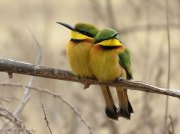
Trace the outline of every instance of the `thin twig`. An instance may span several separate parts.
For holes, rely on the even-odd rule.
[[[18,105],[18,106],[13,113],[14,116],[18,118],[19,118],[19,117],[23,110],[25,106],[29,100],[30,99],[29,90],[28,88],[24,88],[24,93],[22,98],[21,101],[20,105]],[[37,47],[38,53],[38,55],[36,59],[35,64],[39,64],[42,58],[42,50],[40,45],[38,41],[34,35],[29,27],[28,28],[28,29],[32,36],[34,40]],[[31,76],[28,83],[28,86],[31,86],[34,78],[34,76]],[[0,129],[3,129],[8,123],[7,121]],[[10,76],[9,74],[11,74],[11,76],[13,76],[11,72],[7,74]]]
[[[170,121],[169,125],[167,126],[168,132],[168,134],[174,134],[174,123],[172,117],[173,116],[168,116],[168,117]]]
[[[36,53],[38,54],[36,60],[35,64],[40,64],[40,63],[42,60],[42,48],[39,42],[35,36],[30,28],[28,26],[28,30],[29,30],[31,34],[33,39],[35,42],[37,49],[38,52]]]
[[[0,101],[3,101],[8,103],[13,100],[19,100],[15,98],[2,97],[0,97]]]
[[[81,121],[85,126],[88,130],[90,134],[94,134],[93,133],[91,129],[85,120],[77,110],[69,103],[60,95],[54,94],[56,93],[50,92],[53,90],[48,89],[50,90],[46,89],[42,89],[37,87],[25,85],[17,83],[0,83],[0,86],[4,86],[15,87],[28,88],[39,92],[48,94],[53,96],[54,97],[59,99],[71,109],[75,114],[75,115],[79,117]]]
[[[30,28],[28,26],[28,29],[30,32],[33,38],[33,39],[35,42],[38,52],[37,51],[38,55],[36,59],[36,65],[40,64],[42,60],[42,48],[39,42],[35,36]],[[46,115],[44,107],[42,101],[40,93],[39,94],[39,99],[42,106],[43,112],[45,116],[45,118],[44,118],[46,122],[48,129],[50,133],[51,134],[52,134],[51,128],[50,127],[49,122]],[[30,85],[27,86],[31,86],[32,85],[32,81]],[[32,79],[33,81],[33,76],[31,77]],[[30,89],[28,88],[27,88],[28,90]]]
[[[29,90],[28,88],[24,88],[24,93],[22,98],[21,101],[20,105],[18,105],[18,106],[13,113],[14,116],[18,118],[25,106],[29,100],[30,99]],[[36,65],[40,64],[42,57],[42,49],[38,41],[32,31],[28,25],[27,27],[28,29],[31,34],[33,39],[34,39],[37,49],[38,53],[35,63]],[[31,86],[34,78],[34,76],[31,76],[28,83],[28,86]],[[8,123],[7,121],[0,129],[3,129]],[[11,74],[13,73],[9,73],[7,74]],[[12,74],[11,76],[13,76]]]
[[[44,115],[44,119],[45,121],[50,134],[53,134],[51,128],[50,129],[49,119],[48,121],[47,116],[43,105],[42,103],[42,108]]]
[[[26,88],[25,89],[24,93],[21,103],[14,112],[13,115],[17,117],[19,116],[25,105],[28,101],[30,99],[29,90],[30,89]],[[37,49],[38,53],[35,63],[36,65],[40,64],[42,57],[42,49],[38,41],[32,31],[28,25],[28,29],[31,34],[33,39],[35,42]],[[28,86],[31,86],[34,78],[34,76],[31,76],[29,82],[28,81]]]
[[[4,108],[2,107],[0,107],[0,116],[4,117],[4,118],[8,119],[8,121],[12,122],[15,126],[19,128],[19,130],[23,132],[25,134],[31,134],[31,132],[25,129],[25,127],[19,119],[17,118],[10,112]],[[0,130],[0,134],[2,131],[4,130]]]
[[[126,80],[120,79],[122,80],[117,80],[106,82],[99,81],[91,79],[84,78],[80,79],[74,75],[69,71],[53,68],[48,67],[39,65],[35,65],[28,63],[18,61],[2,58],[0,58],[0,71],[5,72],[9,72],[21,74],[30,75],[48,78],[62,80],[76,82],[80,83],[84,83],[92,85],[102,85],[111,86],[113,87],[120,86],[123,88],[148,92],[159,94],[167,95],[180,98],[180,90],[172,90],[164,88],[160,88],[140,81],[132,81]]]
[[[167,79],[167,87],[169,90],[170,86],[170,80],[171,66],[171,50],[170,46],[171,46],[170,36],[169,21],[169,13],[168,9],[169,11],[168,6],[168,0],[164,1],[166,2],[166,16],[167,28],[166,26],[167,30],[167,34],[168,46],[168,68],[167,72],[168,70]],[[165,118],[164,125],[164,130],[165,134],[167,133],[167,125],[168,111],[169,102],[169,98],[170,97],[166,96],[165,107],[165,115],[164,120]]]

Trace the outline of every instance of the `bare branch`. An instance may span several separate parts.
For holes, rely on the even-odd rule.
[[[49,68],[44,66],[29,64],[30,63],[19,62],[14,60],[10,60],[2,58],[0,60],[0,71],[7,72],[25,74],[30,75],[43,77],[50,78],[58,79],[63,80],[76,82],[83,83],[87,83],[96,85],[103,84],[101,85],[118,86],[116,85],[123,87],[138,90],[142,91],[155,93],[167,95],[176,97],[180,98],[180,91],[176,90],[170,90],[162,88],[160,88],[150,85],[140,82],[136,81],[132,81],[124,80],[108,82],[100,82],[95,80],[89,79],[79,79],[71,73],[71,72],[55,68]],[[25,86],[23,87],[29,88],[31,88],[27,86]]]
[[[0,58],[0,71],[4,72],[8,72],[21,74],[30,75],[55,79],[70,81],[74,82],[83,83],[94,85],[105,85],[114,87],[117,86],[121,86],[122,88],[126,88],[130,89],[135,90],[160,94],[167,95],[180,98],[180,90],[172,90],[164,88],[161,88],[151,85],[138,81],[121,80],[117,80],[108,82],[103,82],[91,79],[86,79],[84,78],[80,79],[74,75],[69,71],[53,68],[48,67],[39,65],[35,65],[28,63],[18,61],[2,58]]]
[[[44,119],[45,121],[50,134],[53,134],[50,126],[49,121],[47,118],[47,116],[43,105],[42,103],[42,108],[44,115]]]

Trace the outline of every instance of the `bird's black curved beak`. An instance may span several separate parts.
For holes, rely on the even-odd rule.
[[[72,26],[68,24],[61,22],[55,22],[71,30],[76,31],[76,29]]]

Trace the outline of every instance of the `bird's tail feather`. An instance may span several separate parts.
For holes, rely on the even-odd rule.
[[[107,117],[112,118],[110,119],[118,120],[117,109],[115,105],[114,104],[114,103],[110,90],[108,86],[100,86],[103,94],[106,105],[105,114],[106,112]]]
[[[134,113],[133,109],[130,103],[128,98],[127,89],[123,89],[120,87],[116,87],[117,92],[119,101],[119,106],[120,108],[118,112],[118,115],[127,119],[130,119],[132,113]]]

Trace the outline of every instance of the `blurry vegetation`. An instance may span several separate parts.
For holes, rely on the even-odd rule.
[[[132,64],[134,79],[147,82],[160,87],[165,87],[167,80],[167,45],[166,22],[165,1],[149,0],[88,0],[84,1],[80,0],[69,1],[65,0],[58,1],[58,0],[49,1],[45,0],[22,0],[18,1],[6,0],[1,0],[0,3],[0,56],[2,57],[24,61],[26,62],[35,63],[38,53],[35,43],[28,28],[29,27],[38,40],[42,48],[42,60],[41,64],[51,67],[56,67],[64,69],[70,69],[66,57],[65,50],[66,44],[69,39],[69,31],[54,22],[60,21],[72,24],[79,22],[85,22],[94,24],[100,28],[109,27],[117,29],[120,33],[122,42],[130,49],[132,57]],[[135,91],[129,91],[129,97],[134,108],[135,113],[130,121],[120,118],[117,122],[109,120],[104,113],[104,103],[98,87],[92,85],[88,90],[83,90],[83,86],[77,83],[68,82],[41,78],[34,78],[32,85],[47,89],[53,89],[52,92],[59,94],[77,110],[96,134],[116,134],[120,133],[125,134],[155,134],[163,133],[164,117],[164,107],[165,97],[160,95],[153,94]],[[53,134],[70,134],[89,133],[88,129],[84,126],[78,117],[74,112],[61,101],[47,94],[41,94],[41,98],[37,92],[31,91],[30,98],[19,117],[26,129],[33,130],[32,133],[43,134],[49,134],[44,118],[44,114],[41,105],[42,101]],[[179,70],[180,64],[179,60],[180,54],[179,52],[180,48],[179,42],[180,28],[180,0],[172,0],[169,4],[169,11],[171,46],[172,49],[171,74],[170,88],[180,88],[179,78],[180,80]],[[13,112],[21,103],[21,99],[23,95],[23,90],[15,88],[0,87],[0,103],[2,107],[11,112]],[[169,128],[168,132],[177,133],[180,131],[180,109],[177,108],[180,104],[179,100],[175,98],[170,98],[169,109],[169,116],[168,120]],[[13,79],[9,79],[7,74],[1,73],[0,81],[14,82],[27,84],[29,80],[29,76],[18,75],[14,75]],[[8,129],[12,127],[12,123],[6,128],[4,128],[3,133],[7,133]],[[0,129],[6,120],[1,117],[0,124]]]

